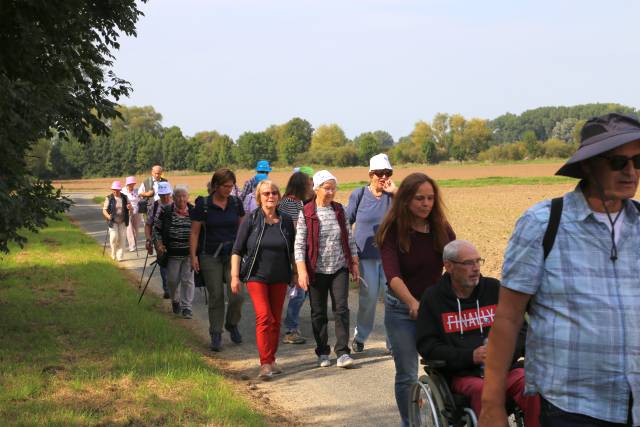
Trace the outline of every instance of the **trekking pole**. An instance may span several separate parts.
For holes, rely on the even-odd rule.
[[[143,269],[140,280],[138,288],[139,289],[141,288],[144,274],[145,272],[148,259],[149,255],[148,250],[147,252],[144,264]]]
[[[109,226],[106,231],[105,239],[104,242],[103,247],[103,251],[102,256],[104,256],[105,255],[106,247],[109,235]]]
[[[143,296],[147,288],[151,278],[154,272],[157,265],[157,260],[153,262],[152,261],[153,268],[141,293],[138,301],[138,305],[140,303]]]

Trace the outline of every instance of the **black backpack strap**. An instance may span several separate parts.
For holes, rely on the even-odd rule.
[[[639,213],[640,211],[640,202],[639,202],[635,200],[631,200],[631,201],[638,211]]]
[[[362,200],[367,187],[365,186],[364,186],[360,188],[360,191],[357,197],[356,203],[356,207],[354,212],[357,214],[357,211]]]
[[[550,214],[548,224],[543,239],[544,258],[545,261],[553,247],[561,218],[563,206],[563,197],[559,197],[551,200]]]

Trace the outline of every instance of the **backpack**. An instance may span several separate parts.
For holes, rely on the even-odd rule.
[[[249,214],[255,210],[258,207],[256,199],[255,192],[249,192],[245,197],[243,201],[243,206],[245,213]]]
[[[561,218],[563,207],[563,197],[559,197],[551,200],[550,214],[548,224],[543,239],[544,261],[547,258],[554,245],[555,240]],[[634,200],[631,201],[640,213],[640,203]]]

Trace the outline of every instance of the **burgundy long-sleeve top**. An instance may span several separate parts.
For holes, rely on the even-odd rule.
[[[381,248],[381,257],[384,271],[388,284],[395,277],[402,279],[410,292],[417,300],[421,299],[423,293],[427,288],[436,284],[441,277],[443,268],[442,254],[434,249],[434,241],[433,236],[430,232],[424,233],[412,230],[410,236],[410,247],[409,252],[405,253],[400,250],[396,228],[392,227],[388,231]],[[455,233],[449,227],[448,232],[450,240],[455,240]]]

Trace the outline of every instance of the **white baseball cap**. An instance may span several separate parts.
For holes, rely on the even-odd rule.
[[[163,181],[158,183],[158,195],[164,195],[171,194],[174,192],[173,191],[169,182]]]
[[[388,157],[387,154],[381,153],[370,158],[370,164],[369,171],[389,169],[389,170],[393,170]]]
[[[325,182],[331,180],[335,180],[337,185],[337,178],[328,171],[326,170],[322,170],[317,172],[313,175],[313,189],[316,190]]]

